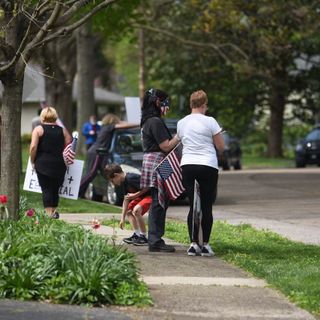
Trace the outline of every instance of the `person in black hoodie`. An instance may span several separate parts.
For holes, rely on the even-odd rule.
[[[164,234],[166,213],[168,207],[169,201],[168,195],[163,186],[163,182],[155,170],[158,165],[163,159],[179,142],[176,137],[172,138],[169,130],[162,119],[162,116],[166,114],[169,109],[169,96],[164,92],[157,89],[151,89],[146,92],[143,100],[141,117],[142,141],[144,154],[143,159],[140,188],[150,188],[151,192],[152,202],[148,219],[148,237],[149,251],[154,252],[160,251],[163,252],[175,252],[175,247],[166,244],[162,238]]]

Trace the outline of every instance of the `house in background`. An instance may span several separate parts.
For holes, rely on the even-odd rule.
[[[33,119],[37,114],[40,107],[40,102],[45,100],[45,76],[42,71],[38,66],[31,65],[27,65],[25,71],[23,93],[22,101],[21,128],[21,134],[30,134],[32,129],[31,124]],[[125,98],[119,94],[111,92],[102,88],[96,87],[94,90],[94,96],[98,114],[98,118],[101,119],[105,113],[111,112],[116,114],[123,118],[125,114]],[[76,108],[77,96],[77,80],[75,79],[73,86],[73,107]],[[3,87],[0,81],[0,100],[2,99]]]

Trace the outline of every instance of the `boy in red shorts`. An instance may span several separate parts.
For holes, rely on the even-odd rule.
[[[128,238],[124,238],[123,241],[130,244],[138,245],[147,245],[148,241],[146,237],[146,228],[143,216],[149,209],[152,202],[150,191],[148,188],[141,190],[140,187],[140,175],[135,173],[125,173],[119,165],[111,164],[106,166],[104,170],[107,178],[116,186],[123,186],[125,193],[122,209],[122,214],[119,226],[123,230],[125,223],[125,218],[127,217],[134,232],[132,236]]]

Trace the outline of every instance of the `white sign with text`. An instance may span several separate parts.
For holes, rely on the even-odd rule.
[[[125,97],[125,104],[127,119],[128,122],[133,123],[140,123],[141,117],[141,113],[140,98],[138,97]]]
[[[67,170],[65,176],[63,184],[60,188],[59,192],[59,196],[64,198],[73,199],[78,199],[78,196],[83,167],[84,161],[80,160],[75,160],[72,165],[67,166]],[[24,183],[23,190],[40,193],[42,193],[35,170],[32,169],[30,158],[29,157]]]

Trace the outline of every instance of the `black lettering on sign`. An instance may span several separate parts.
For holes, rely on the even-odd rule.
[[[37,180],[33,179],[30,179],[29,185],[29,189],[35,189],[39,188],[39,184]]]
[[[59,194],[62,195],[67,195],[71,197],[75,196],[74,195],[72,192],[72,188],[67,186],[66,187],[62,186],[59,190]]]

